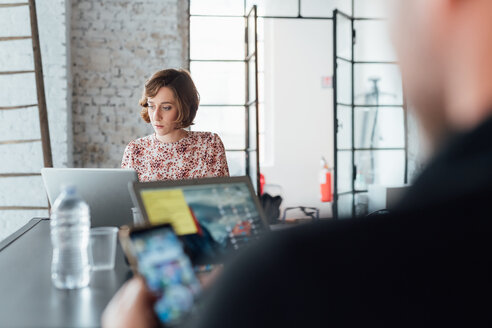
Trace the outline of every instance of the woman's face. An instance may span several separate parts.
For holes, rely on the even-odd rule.
[[[178,110],[173,91],[167,87],[162,87],[154,97],[150,97],[147,99],[148,107],[148,114],[152,125],[157,135],[162,136],[166,135],[176,130],[175,123],[178,116]]]

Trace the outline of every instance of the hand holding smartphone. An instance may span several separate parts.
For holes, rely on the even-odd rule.
[[[120,239],[122,247],[128,258],[134,272],[143,276],[150,290],[155,293],[158,298],[154,309],[160,321],[168,326],[179,324],[188,315],[192,312],[195,306],[195,301],[201,290],[200,282],[195,275],[192,265],[171,225],[166,224],[153,226],[134,228],[125,227],[120,230]]]

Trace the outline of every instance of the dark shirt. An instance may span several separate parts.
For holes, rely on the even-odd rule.
[[[436,156],[412,187],[395,212],[387,216],[333,221],[307,225],[271,235],[234,260],[224,271],[224,275],[195,320],[194,327],[368,327],[395,327],[492,326],[492,119],[473,131],[456,137]]]

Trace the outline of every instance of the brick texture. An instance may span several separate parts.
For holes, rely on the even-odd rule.
[[[166,68],[178,68],[187,66],[188,47],[188,21],[187,14],[188,2],[184,0],[146,0],[134,1],[112,0],[73,0],[72,5],[71,40],[73,87],[72,99],[73,119],[74,167],[119,167],[125,145],[131,140],[151,133],[151,127],[140,119],[138,102],[146,79],[155,71]]]

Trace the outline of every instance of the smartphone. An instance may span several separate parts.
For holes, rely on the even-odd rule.
[[[200,283],[195,274],[190,260],[183,247],[170,224],[152,226],[133,228],[125,227],[120,230],[120,240],[123,248],[134,271],[143,276],[150,290],[156,294],[158,298],[154,308],[156,314],[161,322],[168,326],[179,325],[195,308],[196,301],[201,291]]]

